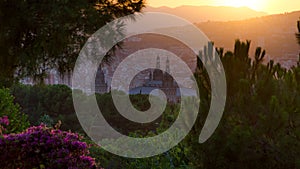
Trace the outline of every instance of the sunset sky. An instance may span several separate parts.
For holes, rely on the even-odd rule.
[[[235,7],[246,6],[254,10],[266,12],[270,14],[281,13],[295,11],[300,10],[300,0],[162,0],[147,0],[147,5],[153,6],[154,7],[167,6],[171,7],[175,7],[183,5],[190,5],[201,6],[205,5],[210,6],[231,6]]]

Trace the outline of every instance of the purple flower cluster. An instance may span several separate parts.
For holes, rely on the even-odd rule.
[[[2,135],[5,130],[6,132],[6,127],[5,129],[4,125],[7,126],[9,125],[9,120],[7,116],[2,116],[4,117],[0,117],[0,135]]]
[[[42,166],[48,169],[61,169],[87,169],[96,168],[94,159],[88,156],[89,153],[87,144],[85,142],[81,142],[78,134],[47,128],[44,124],[39,126],[33,127],[28,128],[26,131],[19,134],[11,134],[0,136],[0,150],[1,168],[39,168]]]
[[[2,116],[4,117],[0,117],[0,125],[4,125],[3,124],[7,126],[8,124],[9,126],[9,121],[8,116]]]

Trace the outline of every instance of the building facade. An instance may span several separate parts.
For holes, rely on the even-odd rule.
[[[167,98],[168,102],[171,102],[176,103],[180,101],[180,97],[179,86],[170,74],[170,63],[168,58],[167,58],[165,71],[161,71],[160,57],[157,57],[156,64],[156,69],[149,69],[149,78],[145,82],[143,85],[132,88],[129,92],[130,95],[134,95],[138,94],[149,95],[153,90],[158,89],[159,89],[164,92]]]

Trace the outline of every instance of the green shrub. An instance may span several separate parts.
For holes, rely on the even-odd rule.
[[[54,121],[49,115],[45,114],[43,116],[42,115],[38,121],[38,123],[46,125],[48,127],[53,127],[54,123]]]
[[[5,133],[17,133],[22,131],[29,127],[29,122],[26,115],[25,114],[20,112],[20,107],[18,104],[14,104],[14,97],[11,95],[9,90],[7,89],[0,89],[0,117],[7,116],[9,120],[9,124],[6,128]]]
[[[39,125],[45,117],[44,116],[45,114],[49,116],[55,124],[60,119],[62,123],[61,129],[66,130],[70,130],[78,132],[82,131],[75,112],[73,105],[72,97],[72,93],[71,89],[67,86],[63,85],[38,85],[32,86],[19,84],[14,86],[10,89],[12,94],[16,97],[15,102],[21,106],[23,112],[28,115],[30,123],[33,125]]]

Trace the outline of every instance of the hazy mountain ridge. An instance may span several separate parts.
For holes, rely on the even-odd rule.
[[[267,13],[261,12],[256,11],[246,7],[242,7],[236,8],[237,7],[215,6],[182,6],[174,8],[167,7],[165,6],[156,8],[154,7],[147,6],[144,11],[149,12],[162,12],[175,15],[186,19],[189,21],[194,23],[210,21],[224,21],[237,20],[241,20],[250,18],[263,16],[267,15]]]
[[[259,46],[266,50],[269,58],[281,63],[286,67],[289,67],[297,62],[300,48],[296,41],[295,34],[297,31],[297,21],[300,16],[300,10],[295,12],[281,14],[271,15],[258,18],[254,18],[241,21],[215,22],[205,22],[196,24],[211,40],[215,42],[215,46],[219,47],[223,47],[227,50],[232,50],[236,39],[251,40],[251,44],[250,55],[253,56],[255,48]]]
[[[288,68],[297,63],[299,54],[300,52],[300,48],[296,41],[295,34],[298,30],[297,29],[297,21],[300,16],[300,10],[295,12],[280,14],[271,15],[260,17],[237,21],[220,21],[212,22],[212,21],[196,23],[195,25],[202,31],[206,34],[209,39],[214,42],[216,47],[220,48],[221,47],[225,49],[225,51],[232,51],[234,47],[234,43],[236,39],[247,40],[251,40],[250,57],[253,57],[256,47],[261,47],[266,50],[267,54],[265,61],[272,59],[276,61],[276,62],[280,62],[283,66]],[[177,32],[180,30],[183,35],[189,34],[193,34],[193,32],[186,31],[185,26],[180,27],[176,27],[162,28],[158,30],[165,32]]]

